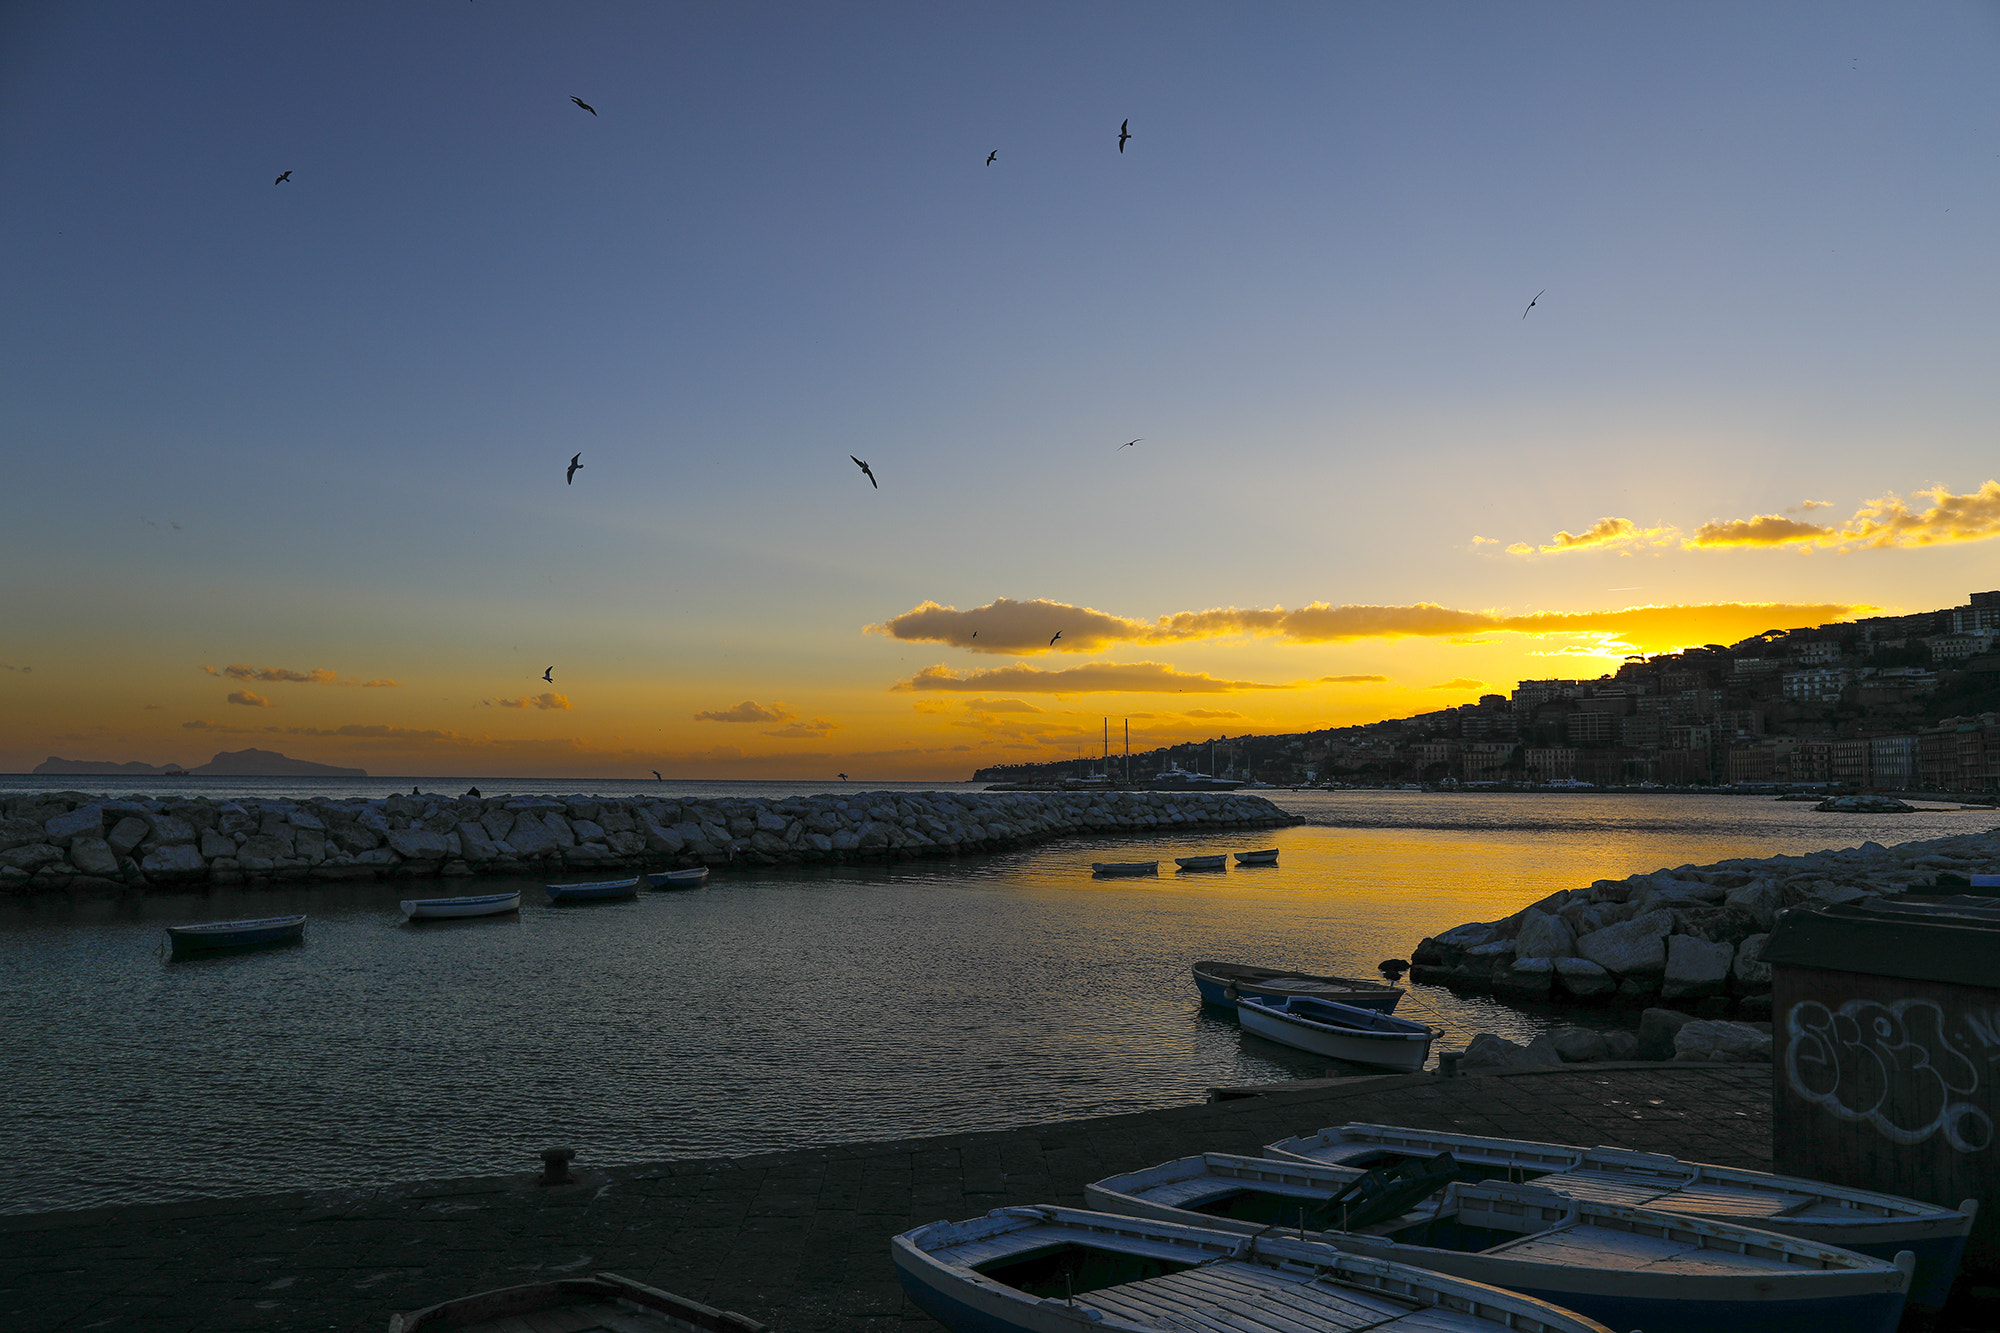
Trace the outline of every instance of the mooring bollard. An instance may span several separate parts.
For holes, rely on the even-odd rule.
[[[1444,1078],[1454,1078],[1459,1077],[1458,1066],[1464,1052],[1442,1052],[1438,1058],[1438,1076]]]
[[[575,1150],[567,1147],[550,1147],[540,1153],[544,1164],[543,1174],[537,1183],[544,1186],[571,1183],[575,1179],[568,1171],[568,1163],[575,1157]]]

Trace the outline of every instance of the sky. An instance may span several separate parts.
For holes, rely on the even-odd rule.
[[[1130,720],[1133,747],[1354,724],[1470,702],[1524,679],[1598,677],[1624,658],[1849,616],[1937,609],[2000,584],[2000,5],[760,4],[14,1],[0,26],[0,772],[52,757],[192,764],[250,746],[378,774],[964,780],[978,766],[1090,753]]]

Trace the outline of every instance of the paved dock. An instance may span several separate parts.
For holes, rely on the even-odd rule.
[[[1463,1132],[1665,1152],[1694,1160],[1769,1170],[1772,1161],[1770,1065],[1583,1065],[1481,1077],[1387,1076],[1279,1086],[1264,1094],[1189,1106],[1023,1128],[794,1151],[731,1159],[656,1163],[595,1170],[580,1160],[576,1185],[537,1187],[533,1162],[518,1176],[459,1179],[332,1194],[291,1194],[0,1218],[0,1329],[180,1333],[217,1329],[383,1331],[390,1313],[489,1288],[607,1270],[755,1317],[782,1333],[935,1333],[937,1326],[903,1299],[889,1260],[888,1238],[923,1222],[971,1217],[1003,1204],[1080,1204],[1088,1181],[1203,1150],[1257,1153],[1266,1142],[1348,1121],[1376,1121]]]

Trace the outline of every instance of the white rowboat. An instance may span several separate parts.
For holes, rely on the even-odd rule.
[[[1420,1070],[1428,1058],[1431,1042],[1443,1032],[1419,1021],[1308,996],[1272,997],[1242,995],[1235,1005],[1239,1022],[1246,1031],[1289,1046],[1350,1063],[1409,1072]]]
[[[1065,1208],[1040,1206],[997,1209],[980,1219],[930,1224],[896,1236],[890,1244],[898,1278],[914,1303],[954,1333],[1075,1333],[1086,1328],[1121,1333],[1191,1330],[1224,1333],[1605,1333],[1602,1325],[1539,1300],[1398,1264],[1341,1254],[1325,1246],[1278,1236],[1247,1236]]]
[[[706,883],[709,876],[708,866],[648,873],[645,877],[654,889],[679,889],[700,887]]]
[[[503,893],[402,901],[401,907],[409,921],[475,917],[517,912],[520,906],[520,891]]]

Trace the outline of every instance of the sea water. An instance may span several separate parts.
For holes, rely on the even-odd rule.
[[[581,1166],[714,1156],[1034,1123],[1198,1102],[1208,1088],[1359,1071],[1242,1034],[1230,1016],[1199,1004],[1187,969],[1203,957],[1370,977],[1429,933],[1507,914],[1553,890],[1683,864],[1983,831],[1997,822],[1992,810],[1849,817],[1747,796],[1265,792],[1309,822],[1280,830],[1068,839],[992,856],[832,867],[718,871],[704,888],[592,905],[549,907],[537,881],[478,879],[0,899],[1,1133],[11,1148],[0,1211],[17,1212],[534,1170],[543,1146],[574,1146]],[[1569,1016],[1413,985],[1398,1012],[1444,1028],[1440,1049],[1458,1049],[1478,1030],[1525,1040]],[[170,962],[161,947],[165,924],[293,912],[310,916],[302,946]],[[1153,859],[1278,846],[1276,867],[1095,881],[1090,861]],[[398,899],[523,889],[519,916],[408,926]],[[388,795],[388,779],[354,791],[313,789],[321,780],[195,780],[172,787],[214,795]],[[482,791],[635,794],[660,784],[479,782]],[[826,784],[677,784],[677,794],[781,795]],[[37,779],[31,789],[144,790],[132,783]]]

